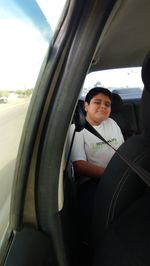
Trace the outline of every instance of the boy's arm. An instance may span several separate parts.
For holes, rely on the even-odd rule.
[[[104,173],[105,169],[105,168],[92,164],[87,161],[81,160],[77,160],[79,161],[74,161],[73,164],[75,170],[75,174],[76,172],[78,176],[82,176],[94,178],[100,178],[100,176]]]

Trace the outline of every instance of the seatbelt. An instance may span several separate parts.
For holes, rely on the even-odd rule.
[[[100,133],[98,133],[96,129],[90,124],[86,120],[84,127],[86,129],[97,137],[101,140],[106,144],[111,147],[124,162],[139,176],[149,187],[150,185],[150,173],[144,169],[137,165],[133,162],[132,162],[123,156],[108,142],[102,137]]]
[[[86,123],[85,119],[86,118],[82,119],[79,120],[77,116],[76,115],[74,119],[75,121],[75,127],[71,141],[69,149],[67,158],[66,163],[66,165],[64,171],[64,175],[66,175],[68,166],[69,164],[70,157],[71,153],[74,140],[75,136],[75,133],[78,132],[79,132],[84,129],[85,121]],[[80,123],[78,122],[80,121]]]

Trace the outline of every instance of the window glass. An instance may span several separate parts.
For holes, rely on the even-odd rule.
[[[111,91],[116,92],[123,98],[136,98],[136,97],[140,98],[142,93],[143,87],[143,83],[141,77],[141,67],[137,67],[135,68],[131,68],[113,69],[102,71],[93,72],[87,75],[83,86],[82,95],[84,97],[88,91],[92,88],[96,86],[101,86],[107,88]]]
[[[0,247],[9,222],[10,198],[16,160],[20,139],[25,118],[28,107],[38,74],[44,57],[63,8],[66,0],[27,0],[23,1],[17,0],[1,0],[0,5],[0,33],[1,37],[0,46],[0,123],[0,148],[1,152],[0,161]]]

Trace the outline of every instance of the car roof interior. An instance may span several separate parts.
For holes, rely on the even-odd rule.
[[[123,1],[121,0],[116,2],[109,18],[107,21],[102,34],[100,38],[98,46],[91,65],[90,72],[93,71],[108,69],[113,68],[130,67],[141,66],[143,62],[145,56],[149,50],[150,44],[150,36],[149,32],[150,18],[149,14],[150,6],[150,1],[146,0],[141,1],[139,0],[129,0]],[[111,49],[109,48],[111,44]]]

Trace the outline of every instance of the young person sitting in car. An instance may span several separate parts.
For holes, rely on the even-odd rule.
[[[107,165],[114,154],[114,150],[94,135],[84,128],[82,131],[76,133],[72,149],[71,159],[73,163],[74,168],[77,175],[82,176],[98,178],[103,174]],[[88,92],[85,99],[84,107],[86,119],[116,150],[124,141],[123,136],[119,127],[115,121],[109,117],[111,112],[111,92],[107,89],[100,87],[95,87]]]

